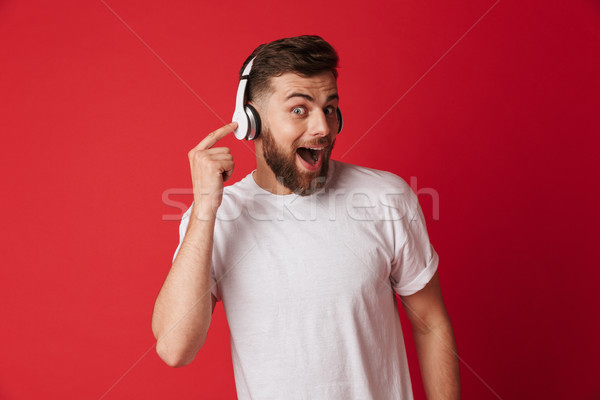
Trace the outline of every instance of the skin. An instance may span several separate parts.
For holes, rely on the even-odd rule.
[[[255,141],[257,161],[257,169],[254,175],[255,182],[264,189],[276,194],[285,195],[299,190],[306,190],[323,173],[311,171],[304,166],[295,150],[299,147],[324,147],[325,158],[321,170],[325,168],[327,159],[333,147],[338,128],[336,114],[338,104],[337,83],[332,73],[327,72],[311,77],[304,77],[290,73],[271,79],[272,94],[268,98],[253,104],[260,114],[264,132]],[[282,184],[265,160],[266,135],[271,135],[280,152],[286,155],[289,163],[294,165],[300,178],[300,187],[287,187]]]
[[[428,400],[447,399],[455,400],[460,399],[460,382],[459,365],[455,341],[452,326],[443,299],[437,271],[427,285],[422,289],[412,295],[400,297],[404,308],[410,322],[420,367],[422,379],[426,395]]]
[[[219,140],[232,132],[238,125],[231,123],[213,131],[188,153],[193,184],[194,202],[186,235],[156,301],[152,323],[153,332],[157,340],[157,353],[169,366],[180,367],[191,362],[204,343],[216,301],[210,290],[210,271],[216,213],[222,201],[223,185],[231,176],[234,166],[233,158],[228,147],[215,147]],[[336,80],[330,72],[310,77],[304,77],[289,73],[271,79],[271,93],[253,103],[261,116],[265,137],[259,136],[255,141],[257,167],[253,176],[259,186],[274,194],[287,195],[309,187],[315,178],[323,174],[323,170],[311,171],[304,166],[295,150],[298,146],[309,147],[325,144],[324,154],[330,153],[337,134],[337,121],[335,113],[338,103]],[[427,399],[460,399],[459,368],[453,331],[442,296],[437,272],[425,287],[413,295],[400,297],[411,324]],[[271,149],[280,153],[286,162],[295,169],[300,187],[285,187],[265,160],[265,138],[268,134],[272,137]]]
[[[210,290],[210,272],[216,211],[221,204],[222,198],[223,183],[229,179],[234,167],[233,159],[228,148],[214,146],[219,140],[233,131],[238,125],[232,123],[212,132],[188,153],[191,171],[194,197],[194,202],[186,235],[156,301],[152,321],[152,329],[157,341],[156,349],[159,356],[168,366],[181,367],[191,362],[204,343],[216,301]]]

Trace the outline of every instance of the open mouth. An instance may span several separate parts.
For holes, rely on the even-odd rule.
[[[297,150],[297,154],[307,163],[315,167],[320,162],[324,148],[322,147],[314,147],[310,148],[304,147],[299,147]]]

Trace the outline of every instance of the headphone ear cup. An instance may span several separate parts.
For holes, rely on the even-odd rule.
[[[244,108],[249,121],[248,132],[246,136],[246,140],[252,140],[256,139],[259,135],[261,131],[261,122],[260,117],[256,109],[250,104],[246,104]]]
[[[339,107],[338,107],[336,111],[336,113],[338,124],[338,134],[341,133],[343,125],[343,120],[341,111]]]

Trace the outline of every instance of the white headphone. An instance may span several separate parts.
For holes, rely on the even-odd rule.
[[[253,58],[247,65],[242,74],[239,84],[236,97],[236,104],[234,113],[232,119],[233,122],[237,122],[238,126],[234,133],[235,137],[238,139],[254,140],[260,132],[261,125],[258,113],[254,107],[249,104],[245,104],[246,100],[246,88],[250,72],[255,58]]]
[[[261,122],[260,117],[256,109],[250,104],[246,104],[246,89],[251,69],[254,61],[256,57],[254,57],[247,65],[243,71],[239,84],[237,92],[235,110],[232,119],[233,122],[237,122],[238,127],[234,132],[235,137],[238,139],[254,140],[260,134],[261,128]],[[339,106],[336,111],[338,124],[338,134],[341,132],[343,124],[342,115]]]

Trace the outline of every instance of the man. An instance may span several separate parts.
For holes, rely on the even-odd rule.
[[[242,66],[254,61],[248,80],[247,101],[257,110],[263,127],[255,142],[257,169],[239,182],[224,188],[235,166],[229,148],[215,147],[220,139],[238,127],[234,122],[214,131],[189,152],[195,203],[184,215],[180,228],[181,240],[170,271],[156,302],[152,323],[159,356],[170,366],[179,367],[190,363],[204,343],[216,301],[222,300],[231,332],[231,345],[237,393],[240,399],[412,399],[411,384],[394,291],[400,295],[411,323],[425,388],[429,399],[459,399],[459,370],[451,325],[442,299],[437,272],[438,256],[428,240],[424,219],[415,194],[402,179],[393,174],[334,161],[330,157],[340,125],[337,84],[337,54],[330,45],[318,36],[303,36],[275,41],[258,47]]]

